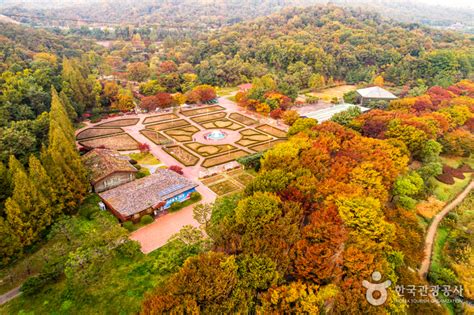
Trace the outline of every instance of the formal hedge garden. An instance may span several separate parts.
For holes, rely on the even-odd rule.
[[[258,121],[254,119],[244,115],[237,113],[234,112],[229,115],[229,119],[230,118],[233,120],[248,126],[253,125],[258,123]]]
[[[132,137],[128,133],[125,133],[117,135],[88,139],[90,140],[79,141],[79,144],[83,146],[93,148],[102,147],[115,150],[124,151],[137,150],[139,149],[138,142]]]
[[[225,129],[234,130],[232,131],[238,130],[244,128],[244,126],[233,121],[226,118],[222,119],[201,123],[202,124],[200,125],[207,129]]]
[[[173,113],[166,113],[168,114],[163,114],[147,117],[144,119],[143,124],[148,124],[165,121],[170,120],[177,119],[180,117]]]
[[[96,125],[96,127],[123,127],[136,125],[139,122],[139,118],[127,118],[125,119],[120,119],[104,123]]]
[[[99,137],[113,135],[124,133],[124,130],[120,128],[88,128],[78,133],[76,137],[77,140],[83,140],[85,139]]]
[[[278,139],[276,140],[259,144],[251,146],[248,148],[256,152],[261,152],[269,149],[273,147],[277,144],[283,142],[285,142],[286,141],[282,139]]]
[[[242,150],[239,150],[208,158],[206,158],[202,164],[202,166],[208,168],[219,165],[224,164],[237,159],[237,158],[245,156],[249,154],[248,152]]]
[[[141,132],[140,133],[154,143],[158,145],[162,145],[171,143],[172,141],[160,133],[156,131],[152,130],[144,129],[139,131]]]
[[[266,124],[254,128],[256,129],[264,132],[273,136],[277,138],[286,138],[287,136],[287,135],[286,131],[282,130]]]
[[[149,129],[157,131],[161,131],[163,130],[181,127],[185,126],[189,126],[190,124],[189,122],[183,119],[178,119],[180,120],[174,120],[166,122],[153,124],[147,125],[146,128]]]
[[[211,106],[199,108],[189,110],[181,111],[181,114],[188,117],[190,116],[194,116],[204,114],[206,114],[218,111],[224,110],[224,107],[218,105],[214,105],[212,106]]]
[[[191,142],[193,143],[187,143],[184,145],[196,153],[204,157],[206,157],[214,155],[221,153],[223,153],[237,149],[235,146],[229,144],[217,145],[208,145],[195,142]]]
[[[165,130],[164,133],[169,136],[173,138],[175,140],[179,142],[188,142],[193,140],[192,136],[197,132],[200,130],[197,127],[193,126],[187,126],[189,127],[180,128]]]
[[[248,147],[249,146],[266,141],[268,141],[274,139],[270,136],[260,132],[253,129],[246,129],[246,130],[239,131],[242,136],[242,138],[235,143],[239,144],[239,145]]]
[[[175,145],[173,146],[169,146],[161,148],[167,153],[178,161],[185,166],[192,166],[196,165],[199,161],[199,158],[181,146]]]
[[[215,120],[220,119],[226,117],[227,114],[224,112],[219,112],[211,114],[193,117],[190,119],[197,123],[201,123],[203,122]]]

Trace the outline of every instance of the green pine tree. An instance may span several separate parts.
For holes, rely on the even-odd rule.
[[[0,161],[0,216],[2,216],[4,211],[4,204],[7,198],[10,196],[11,192],[11,181],[8,170],[7,169],[5,165]]]
[[[1,217],[0,218],[0,266],[3,266],[9,263],[14,257],[14,256],[20,252],[22,248],[19,239],[11,228],[10,224]]]
[[[65,108],[69,118],[71,121],[75,121],[76,120],[78,116],[75,109],[72,104],[69,98],[64,91],[61,91],[59,95],[61,101]]]

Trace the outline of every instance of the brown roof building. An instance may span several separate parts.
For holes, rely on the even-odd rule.
[[[113,150],[96,148],[82,156],[83,163],[89,171],[90,177],[90,181],[94,188],[94,192],[100,192],[117,187],[118,186],[133,181],[135,178],[135,174],[137,170],[129,161],[128,157],[120,155],[118,152]]]
[[[155,173],[143,178],[136,180],[99,194],[100,197],[109,210],[122,221],[131,220],[137,221],[142,216],[146,214],[150,214],[154,212],[155,214],[168,208],[175,202],[181,202],[190,198],[190,195],[198,185],[185,177],[167,169],[158,168]]]

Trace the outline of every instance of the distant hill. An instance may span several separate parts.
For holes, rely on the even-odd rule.
[[[78,26],[90,21],[97,25],[111,23],[126,23],[143,25],[150,24],[167,24],[210,28],[214,28],[239,22],[274,13],[286,7],[331,3],[346,7],[359,8],[375,11],[385,16],[404,22],[417,23],[446,28],[452,27],[463,31],[470,32],[474,31],[474,10],[466,8],[461,9],[427,5],[405,0],[394,1],[382,0],[335,0],[331,1],[321,0],[266,0],[260,1],[246,0],[143,0],[138,2],[131,0],[78,0],[70,1],[50,0],[5,0],[2,6],[1,12],[17,20],[35,25],[50,26]]]

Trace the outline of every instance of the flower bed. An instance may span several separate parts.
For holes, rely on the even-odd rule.
[[[104,147],[109,149],[126,151],[131,150],[138,150],[138,142],[127,133],[111,136],[89,139],[90,140],[79,141],[79,144],[86,147],[96,148],[99,147]]]
[[[101,124],[96,125],[96,127],[123,127],[135,125],[138,123],[139,119],[140,118],[127,118],[125,119],[121,119],[103,123]]]
[[[120,128],[88,128],[78,133],[76,137],[77,140],[81,140],[90,138],[106,136],[118,134],[120,134],[124,132],[124,130]]]
[[[225,145],[208,145],[195,142],[190,142],[192,143],[187,143],[184,145],[196,153],[204,157],[206,157],[226,152],[237,149],[235,146],[229,144]]]
[[[165,130],[164,133],[177,141],[182,142],[186,142],[191,141],[194,139],[192,137],[194,133],[198,132],[199,130],[197,127],[193,126],[187,126],[189,127],[180,128]]]
[[[199,108],[184,111],[180,112],[185,116],[194,116],[202,114],[206,114],[222,110],[224,110],[224,107],[217,105],[213,105],[215,106],[211,106]]]
[[[178,119],[180,120],[175,120],[162,123],[152,124],[146,126],[147,129],[158,131],[180,127],[187,126],[191,124],[187,121],[183,119]]]
[[[266,125],[263,125],[256,127],[256,129],[264,132],[273,136],[277,138],[285,138],[287,137],[287,133],[283,130],[276,128],[272,126],[268,125],[264,124]]]
[[[143,124],[148,124],[165,121],[168,120],[177,119],[179,118],[176,114],[172,113],[166,113],[168,114],[164,114],[147,117],[144,119]]]
[[[248,126],[256,124],[258,121],[254,119],[236,112],[229,114],[229,118],[243,124]]]
[[[197,123],[200,123],[213,120],[224,118],[226,115],[226,113],[224,112],[219,112],[211,114],[193,117],[190,119]]]
[[[223,164],[236,160],[236,159],[244,156],[249,155],[249,153],[245,151],[241,150],[231,152],[205,159],[203,163],[202,164],[203,167],[207,168]]]
[[[218,128],[233,130],[233,131],[244,128],[244,126],[235,122],[232,121],[226,118],[202,123],[200,125],[207,129],[220,129]]]
[[[251,146],[248,148],[250,149],[257,152],[261,152],[269,149],[273,147],[277,144],[283,142],[287,141],[282,139],[278,139],[276,140],[264,143]]]
[[[210,189],[218,195],[220,196],[239,190],[240,188],[237,184],[230,180],[226,180],[226,181],[219,182],[219,183],[208,186],[209,188]]]
[[[185,166],[193,166],[197,164],[199,160],[200,159],[181,146],[176,145],[174,146],[163,147],[163,150],[168,154]]]
[[[271,136],[267,135],[253,129],[247,129],[239,132],[242,134],[242,138],[238,141],[236,143],[242,146],[250,146],[261,142],[268,141],[273,139]]]
[[[166,144],[171,142],[172,141],[160,133],[156,131],[152,130],[142,129],[144,130],[140,130],[140,133],[154,143],[158,145],[161,145]]]

